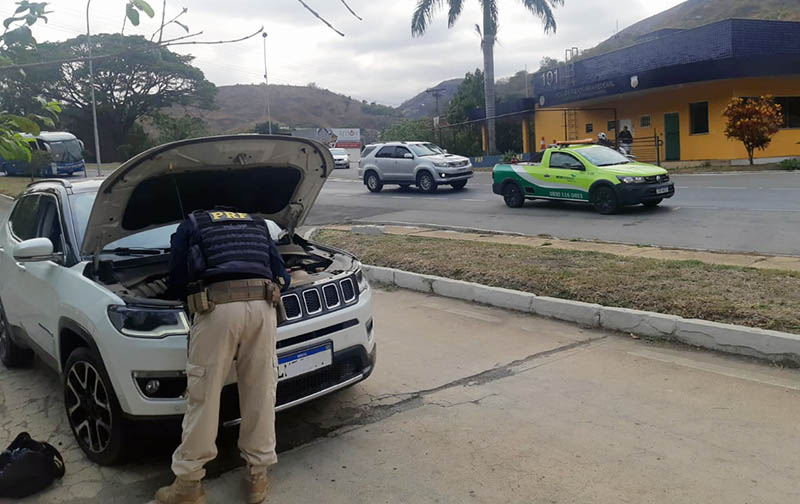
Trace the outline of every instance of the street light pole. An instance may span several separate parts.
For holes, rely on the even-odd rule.
[[[267,66],[267,50],[266,45],[267,33],[263,32],[262,36],[263,40],[264,71],[265,84],[266,108],[268,123],[268,130],[270,135],[272,134],[271,113],[271,106],[270,101],[269,86]]]
[[[90,92],[92,109],[93,125],[93,129],[95,149],[97,169],[97,175],[101,177],[101,162],[99,138],[97,119],[96,103],[94,85],[93,67],[92,58],[92,48],[89,18],[89,9],[91,0],[88,0],[86,10],[87,36],[88,56],[90,83]],[[86,170],[84,170],[84,176],[87,176]]]

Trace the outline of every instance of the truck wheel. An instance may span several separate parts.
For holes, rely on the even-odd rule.
[[[513,208],[518,208],[523,206],[525,199],[521,189],[517,184],[513,183],[508,183],[503,190],[503,195],[505,203],[508,207]]]
[[[620,206],[616,193],[611,187],[605,186],[601,186],[594,191],[592,200],[595,209],[598,212],[605,215],[614,214],[619,212]]]
[[[369,191],[376,193],[382,191],[383,185],[378,176],[375,172],[369,172],[365,177],[365,183]]]
[[[102,362],[89,348],[83,347],[75,349],[70,355],[64,367],[64,400],[68,421],[74,436],[82,450],[90,460],[100,465],[111,465],[120,461],[124,446],[123,440],[124,430],[123,420],[120,407]]]
[[[0,303],[0,360],[7,368],[22,367],[28,365],[32,362],[34,355],[32,350],[20,347],[11,340],[12,329],[6,318],[1,301]]]
[[[453,182],[451,185],[454,190],[460,190],[464,188],[467,184],[467,180],[461,180],[463,181]]]
[[[651,208],[657,207],[661,202],[662,204],[663,199],[655,199],[657,200],[652,200],[641,203],[646,207]]]
[[[417,179],[417,185],[420,190],[426,193],[432,193],[436,192],[437,187],[433,177],[430,173],[426,172],[422,172]]]

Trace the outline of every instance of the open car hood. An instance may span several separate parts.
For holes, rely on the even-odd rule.
[[[110,243],[133,234],[181,221],[194,210],[209,210],[215,207],[228,207],[272,220],[290,233],[305,220],[334,164],[330,151],[322,144],[313,140],[282,136],[252,135],[235,135],[200,138],[162,145],[141,153],[123,164],[102,182],[89,218],[81,250],[84,255],[97,254]]]

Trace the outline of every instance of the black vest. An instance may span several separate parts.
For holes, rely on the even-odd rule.
[[[190,231],[190,244],[188,258],[188,282],[205,280],[210,282],[242,278],[260,278],[273,279],[270,263],[271,237],[265,221],[240,212],[214,210],[210,211],[196,211],[189,215]]]

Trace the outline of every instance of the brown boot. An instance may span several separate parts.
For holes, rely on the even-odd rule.
[[[267,474],[267,469],[261,470],[253,470],[249,471],[248,482],[248,500],[249,504],[260,504],[266,499],[269,486]]]
[[[170,486],[162,487],[156,492],[155,499],[158,504],[206,504],[206,495],[202,485],[201,481],[194,481],[177,478]]]

